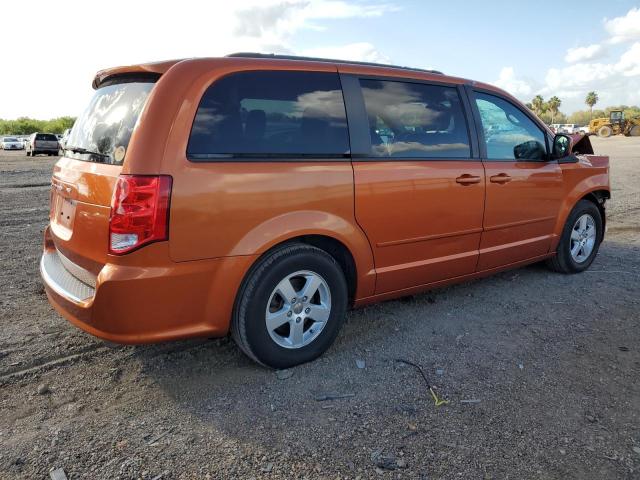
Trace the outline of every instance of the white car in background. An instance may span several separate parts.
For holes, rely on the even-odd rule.
[[[24,149],[24,144],[21,140],[16,137],[3,137],[0,143],[0,148],[4,150],[20,150]]]
[[[557,133],[573,134],[578,133],[579,133],[579,126],[576,124],[562,124],[559,129]]]

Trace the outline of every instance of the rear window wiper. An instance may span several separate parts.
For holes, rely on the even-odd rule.
[[[92,151],[82,147],[67,146],[65,149],[75,153],[93,155],[104,158],[106,158],[110,159],[111,157],[110,155]]]

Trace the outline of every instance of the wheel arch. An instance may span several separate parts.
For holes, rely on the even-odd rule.
[[[581,200],[585,200],[590,201],[596,205],[601,213],[603,228],[603,232],[606,225],[605,204],[606,200],[611,198],[610,190],[602,185],[598,185],[581,192],[579,188],[574,189],[571,195],[567,197],[558,216],[555,231],[555,238],[550,247],[550,252],[555,251],[560,240],[564,226],[570,213]]]
[[[266,254],[283,245],[294,242],[306,243],[320,248],[333,256],[343,269],[348,282],[353,285],[352,300],[373,295],[375,288],[375,272],[372,249],[364,233],[356,224],[340,216],[326,212],[314,211],[296,211],[273,218],[257,226],[245,235],[236,245],[230,255],[257,255],[254,265]],[[250,274],[251,268],[245,274],[245,278]]]

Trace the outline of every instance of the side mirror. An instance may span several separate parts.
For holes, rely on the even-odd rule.
[[[554,138],[553,144],[552,153],[553,158],[558,159],[563,158],[569,156],[572,150],[572,146],[573,142],[571,138],[567,135],[561,134],[557,134]]]

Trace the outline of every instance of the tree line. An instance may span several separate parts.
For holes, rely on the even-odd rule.
[[[27,117],[21,117],[15,120],[10,120],[0,119],[0,135],[29,135],[35,132],[53,133],[61,134],[67,129],[72,127],[76,119],[75,117],[65,116],[47,120],[40,120]]]
[[[536,95],[531,101],[526,104],[531,110],[547,124],[557,123],[562,124],[566,123],[570,124],[587,125],[592,118],[597,118],[608,117],[611,110],[623,110],[625,118],[629,118],[640,115],[640,107],[623,105],[606,107],[605,109],[593,109],[599,100],[597,92],[591,91],[586,96],[584,102],[590,109],[577,111],[569,115],[562,113],[559,109],[562,103],[561,99],[556,96],[554,96],[545,101],[541,95]]]

